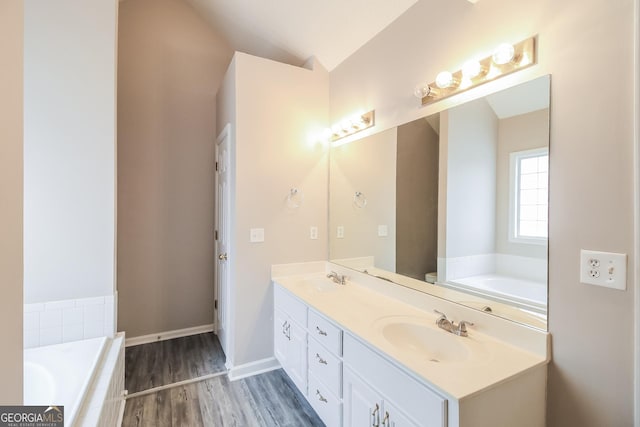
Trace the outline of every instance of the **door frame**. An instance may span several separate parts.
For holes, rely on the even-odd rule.
[[[230,284],[233,276],[231,270],[232,261],[228,263],[227,270],[227,289],[225,302],[220,300],[220,284],[218,278],[218,259],[219,253],[217,239],[214,242],[214,261],[216,264],[216,270],[214,276],[214,299],[218,301],[218,306],[214,310],[214,330],[217,335],[219,329],[218,318],[218,313],[221,304],[225,304],[226,308],[226,326],[225,343],[221,343],[225,351],[226,360],[225,365],[229,369],[233,366],[234,354],[233,350],[234,346],[233,331],[232,323],[235,317],[231,308],[231,303],[234,299],[233,294],[233,288]],[[233,177],[232,161],[233,157],[231,152],[233,144],[232,135],[231,123],[227,123],[216,139],[214,147],[214,155],[216,164],[219,160],[218,155],[218,148],[221,142],[228,138],[229,144],[229,165],[230,169],[228,182],[230,194],[233,188]],[[214,190],[216,193],[214,199],[214,232],[219,229],[218,200],[217,192],[219,176],[219,172],[215,170]],[[228,255],[232,253],[231,240],[231,234],[232,222],[229,214],[227,235],[229,239],[227,251]],[[227,206],[227,210],[231,211],[231,206]],[[232,197],[229,197],[229,205],[231,202]]]
[[[640,75],[640,0],[634,0],[634,7],[634,95],[633,105],[634,119],[633,127],[634,137],[634,172],[633,176],[634,182],[634,268],[633,272],[634,296],[634,333],[635,337],[634,354],[634,427],[640,427]]]

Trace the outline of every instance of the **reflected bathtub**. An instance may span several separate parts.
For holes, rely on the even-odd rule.
[[[507,302],[514,305],[540,313],[546,313],[547,295],[547,284],[544,282],[539,282],[495,274],[488,274],[456,279],[445,284],[445,286],[462,289],[478,295],[488,297],[503,302]]]

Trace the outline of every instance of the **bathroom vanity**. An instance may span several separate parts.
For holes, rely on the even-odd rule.
[[[494,426],[544,426],[548,334],[456,304],[328,263],[312,263],[289,266],[274,266],[272,273],[274,288],[274,353],[285,371],[327,426],[376,426],[380,427],[403,426],[473,427]],[[473,323],[466,338],[438,328],[435,321],[440,317],[433,309],[440,311],[455,321],[466,320]],[[349,278],[343,286],[326,277],[333,269],[340,275],[348,274]]]

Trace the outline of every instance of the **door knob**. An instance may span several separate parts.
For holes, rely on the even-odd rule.
[[[218,257],[219,260],[227,260],[228,258],[227,253],[222,253],[224,254],[219,254]]]

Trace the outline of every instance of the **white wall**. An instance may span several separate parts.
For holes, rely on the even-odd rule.
[[[115,114],[117,1],[58,0],[54,1],[25,0],[24,85],[24,296],[27,303],[110,295],[114,293],[115,245]]]
[[[440,152],[447,151],[446,170],[439,173],[446,173],[446,177],[439,189],[439,193],[446,194],[447,214],[445,223],[446,231],[446,258],[495,253],[496,177],[496,166],[498,135],[498,119],[486,100],[482,99],[448,110],[440,115],[448,115],[448,125],[447,140],[441,140]]]
[[[235,172],[231,185],[232,194],[232,249],[228,257],[234,297],[232,304],[234,351],[233,365],[237,366],[273,356],[273,304],[270,268],[272,264],[309,261],[327,258],[327,152],[323,147],[311,144],[310,136],[321,131],[328,123],[329,75],[320,64],[315,64],[313,71],[279,63],[237,52],[218,95],[218,133],[228,122],[235,123],[232,156]],[[304,201],[301,207],[293,210],[287,207],[286,198],[292,186],[304,192]],[[265,228],[265,239],[264,243],[249,243],[249,228]],[[309,226],[318,226],[319,237],[316,241],[309,238]]]
[[[0,94],[0,168],[0,198],[2,205],[0,212],[0,280],[2,286],[2,298],[0,298],[0,337],[2,337],[2,351],[0,351],[0,405],[21,405],[23,398],[23,360],[22,346],[23,267],[22,241],[23,207],[23,76],[23,2],[19,0],[7,0],[0,3]]]
[[[629,271],[633,272],[633,181],[632,164],[633,142],[633,76],[640,71],[633,69],[633,0],[608,1],[604,0],[529,1],[525,0],[481,0],[475,5],[465,1],[419,2],[331,73],[331,118],[339,119],[358,109],[376,108],[376,132],[446,107],[449,103],[480,96],[490,91],[547,74],[552,74],[550,154],[549,327],[553,341],[553,360],[549,368],[548,426],[569,426],[633,425],[633,299],[633,277],[629,275],[627,291],[618,291],[579,284],[579,248],[629,253]],[[423,109],[411,94],[413,86],[424,80],[431,81],[441,69],[457,69],[470,57],[488,52],[501,41],[515,42],[538,34],[539,64],[444,102]],[[589,194],[607,194],[606,203],[594,202]],[[593,92],[594,83],[603,81],[606,75],[606,90]],[[614,327],[602,319],[616,319]]]
[[[397,128],[393,128],[351,143],[342,145],[331,149],[329,204],[330,208],[329,227],[330,257],[335,260],[368,256],[374,257],[376,267],[392,272],[396,272],[396,182]],[[362,208],[356,207],[352,200],[356,191],[362,192],[368,204]],[[378,237],[378,225],[387,225],[388,235],[384,237]],[[344,226],[344,238],[337,238],[337,226]]]

